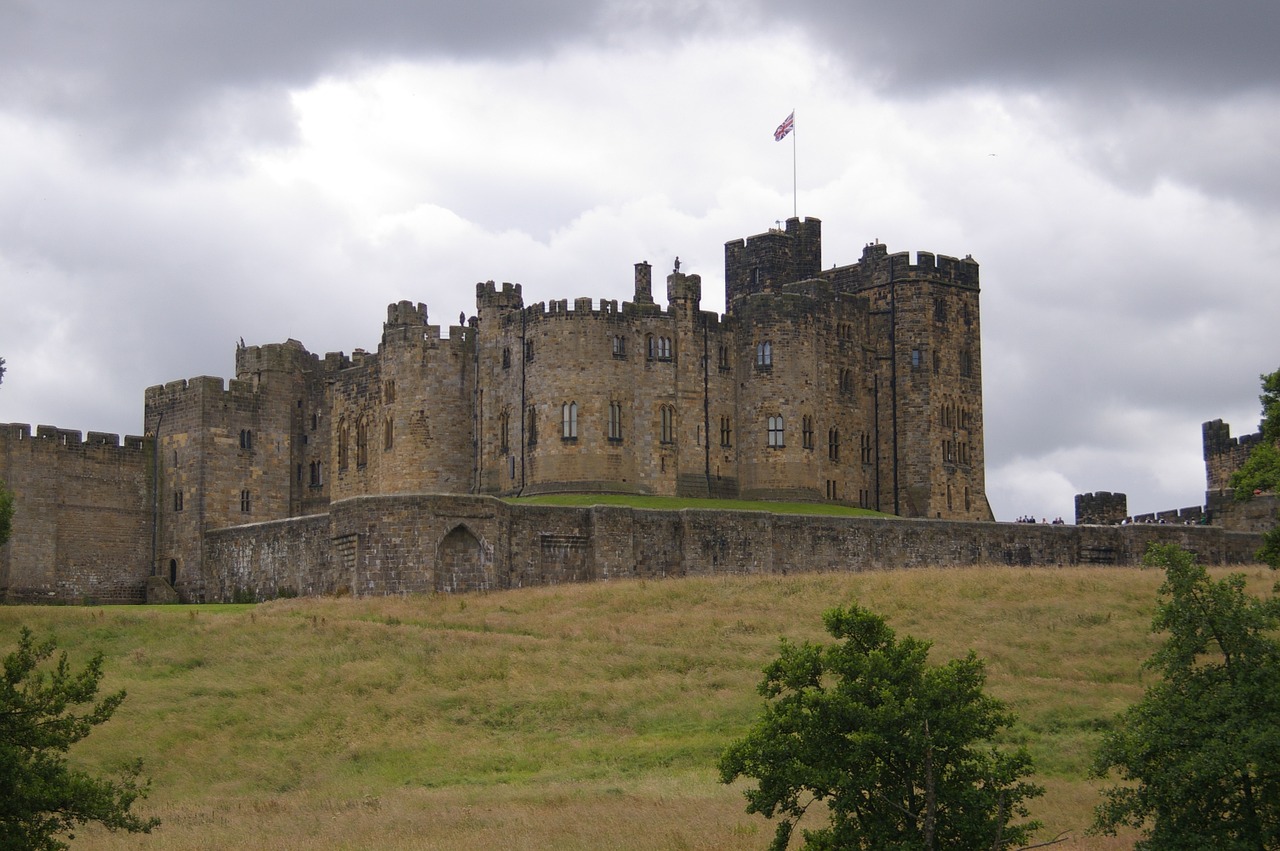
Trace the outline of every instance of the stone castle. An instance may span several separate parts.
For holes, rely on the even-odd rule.
[[[1027,542],[1025,529],[1010,538],[993,519],[985,494],[978,265],[972,258],[897,253],[869,243],[856,264],[823,268],[819,220],[793,218],[782,227],[725,245],[726,313],[702,311],[700,276],[675,269],[666,277],[666,308],[654,302],[651,265],[635,264],[632,301],[583,299],[524,305],[520,285],[477,284],[477,314],[443,335],[422,304],[391,304],[377,353],[312,355],[299,342],[237,347],[235,379],[200,377],[146,389],[143,437],[128,437],[19,425],[0,426],[0,477],[18,497],[14,539],[0,551],[0,598],[10,600],[103,601],[258,599],[285,593],[447,591],[623,576],[666,576],[706,570],[773,570],[892,563],[1061,560],[1124,563],[1140,545],[1108,540]],[[786,520],[768,515],[519,507],[496,498],[556,492],[620,493],[841,503],[935,522],[930,532],[889,520],[849,527],[847,518]],[[1199,548],[1216,560],[1239,560],[1249,544],[1217,538]]]

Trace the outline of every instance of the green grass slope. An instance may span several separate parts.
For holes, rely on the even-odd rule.
[[[585,507],[596,505],[625,506],[644,509],[678,510],[685,509],[755,511],[785,514],[861,517],[876,517],[896,520],[896,515],[841,504],[816,502],[809,503],[653,496],[622,494],[593,494],[565,493],[513,498],[507,498],[508,503],[521,504]]]
[[[1157,640],[1147,631],[1161,574],[1137,569],[1023,569],[989,568],[601,583],[450,597],[282,600],[254,606],[88,608],[0,607],[0,652],[10,652],[22,623],[56,639],[79,662],[99,648],[107,654],[105,687],[130,692],[117,716],[75,749],[76,758],[99,771],[141,755],[155,784],[144,811],[164,820],[151,837],[115,836],[94,828],[79,833],[76,848],[631,849],[763,849],[772,833],[770,822],[744,813],[740,789],[719,785],[714,768],[718,753],[747,726],[762,704],[754,689],[780,638],[821,640],[821,612],[855,599],[886,616],[895,629],[933,642],[936,661],[974,649],[987,660],[990,691],[1009,702],[1021,719],[1009,738],[1029,745],[1048,794],[1034,805],[1050,836],[1063,829],[1080,838],[1058,848],[1128,848],[1132,841],[1083,838],[1096,798],[1086,772],[1091,749],[1115,713],[1139,696],[1145,684],[1139,666]],[[1269,588],[1272,575],[1259,567],[1248,572],[1256,592]]]

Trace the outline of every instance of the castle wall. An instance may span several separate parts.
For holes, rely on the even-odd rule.
[[[39,426],[34,437],[28,424],[0,425],[0,479],[16,498],[12,538],[0,550],[0,602],[144,603],[145,583],[151,572],[152,523],[151,444],[140,437],[126,437],[122,446],[117,435],[91,432],[82,440],[80,432]]]
[[[337,570],[329,515],[322,514],[214,530],[207,535],[205,577],[200,586],[202,594],[195,602],[261,600],[284,596],[328,594],[351,590],[349,579]]]
[[[576,508],[513,505],[487,496],[401,495],[354,498],[335,503],[331,515],[246,526],[211,533],[206,559],[210,599],[232,599],[248,590],[264,598],[280,593],[350,590],[361,595],[474,591],[582,581],[726,574],[864,570],[995,563],[1013,566],[1099,564],[1138,565],[1151,542],[1186,547],[1207,564],[1252,564],[1262,536],[1210,527],[1142,524],[1117,527],[826,517],[693,509],[666,511],[607,506]]]

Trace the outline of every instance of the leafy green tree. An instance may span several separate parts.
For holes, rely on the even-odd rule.
[[[1273,568],[1280,569],[1280,525],[1263,535],[1263,546],[1256,555],[1259,559]]]
[[[1236,499],[1241,501],[1251,499],[1255,491],[1273,491],[1280,488],[1280,369],[1272,373],[1260,376],[1262,391],[1260,398],[1262,406],[1261,441],[1254,448],[1240,469],[1231,476],[1230,483]]]
[[[767,666],[759,691],[769,701],[746,737],[730,745],[718,764],[725,784],[741,776],[755,778],[759,785],[745,792],[748,812],[780,819],[771,849],[786,849],[797,822],[815,801],[825,801],[831,818],[825,829],[803,831],[805,849],[1003,849],[1022,844],[1039,824],[1010,822],[1028,814],[1023,802],[1044,790],[1023,780],[1032,767],[1026,751],[1004,752],[990,745],[991,738],[1014,720],[1001,703],[984,694],[985,666],[973,653],[937,667],[926,662],[930,644],[908,637],[898,640],[882,618],[856,605],[824,614],[825,629],[839,642],[831,645],[781,643],[780,656]]]
[[[50,667],[42,664],[52,656],[55,646],[52,640],[37,644],[29,628],[22,628],[17,649],[4,658],[0,686],[0,849],[7,851],[54,851],[70,847],[59,838],[80,824],[97,821],[112,831],[149,832],[159,823],[156,818],[144,819],[130,812],[133,803],[147,794],[149,782],[139,783],[141,761],[127,767],[117,781],[95,778],[68,765],[65,755],[71,745],[86,737],[93,727],[108,720],[126,697],[123,691],[97,698],[104,656],[97,654],[80,673],[72,673],[64,651]],[[73,708],[89,703],[88,711],[78,715]]]
[[[1120,715],[1095,756],[1094,774],[1102,779],[1114,771],[1124,783],[1105,790],[1093,829],[1111,835],[1121,825],[1144,829],[1144,836],[1135,849],[1250,851],[1280,848],[1280,648],[1274,632],[1280,624],[1280,598],[1260,599],[1246,593],[1244,576],[1236,574],[1215,582],[1191,554],[1173,545],[1152,545],[1145,563],[1166,570],[1152,630],[1168,636],[1145,666],[1161,675],[1139,702]]]

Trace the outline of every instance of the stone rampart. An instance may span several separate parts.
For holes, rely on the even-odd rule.
[[[83,441],[79,431],[38,425],[34,436],[28,424],[0,424],[0,479],[16,497],[12,539],[0,549],[0,599],[8,602],[95,603],[144,603],[151,562],[153,500],[151,443],[138,436],[126,436],[122,445],[118,435],[90,431]]]
[[[207,538],[204,600],[213,601],[349,591],[362,595],[493,590],[571,582],[705,575],[877,570],[937,565],[958,566],[995,563],[1017,566],[1136,565],[1151,542],[1181,545],[1209,564],[1252,564],[1261,536],[1213,527],[1168,525],[1086,526],[811,516],[700,509],[654,510],[610,506],[564,507],[514,505],[489,496],[414,495],[356,497],[334,503],[330,514],[212,531]]]

